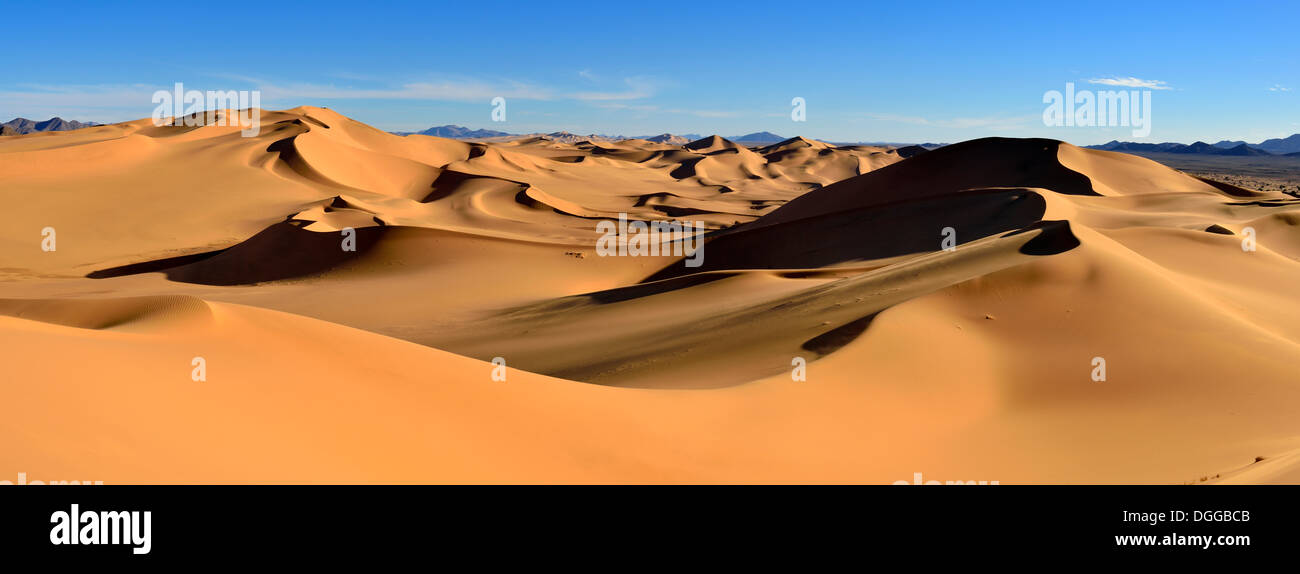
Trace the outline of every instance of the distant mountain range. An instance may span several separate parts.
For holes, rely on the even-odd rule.
[[[102,125],[94,122],[82,122],[66,120],[57,117],[44,121],[36,121],[23,118],[17,118],[0,125],[0,136],[29,134],[38,132],[57,131],[67,131]]]
[[[1211,144],[1199,141],[1189,145],[1171,142],[1159,143],[1142,143],[1113,141],[1103,145],[1087,146],[1091,149],[1125,152],[1151,152],[1185,154],[1229,155],[1247,156],[1254,155],[1274,155],[1268,152],[1255,148],[1243,143],[1230,147],[1222,147],[1217,144]]]
[[[397,135],[424,135],[454,139],[478,139],[498,137],[512,137],[538,134],[518,134],[493,130],[480,129],[472,130],[463,126],[451,125],[443,125],[416,132],[391,132]],[[596,138],[612,140],[633,139],[643,139],[658,143],[684,144],[705,137],[698,134],[676,134],[666,133],[650,136],[634,136],[630,138],[619,135],[590,134],[589,136],[580,136],[562,131],[544,135],[554,139],[565,140],[576,138]],[[783,141],[788,138],[769,132],[763,131],[743,135],[726,137],[729,141],[749,143],[775,143]]]
[[[1159,143],[1143,143],[1112,141],[1105,144],[1086,147],[1107,151],[1190,154],[1237,156],[1300,155],[1300,134],[1295,134],[1286,138],[1277,138],[1266,140],[1258,144],[1249,144],[1244,141],[1233,141],[1225,140],[1212,144],[1199,141],[1192,144],[1184,144],[1171,142]]]
[[[664,133],[656,135],[643,135],[627,137],[620,135],[592,134],[584,136],[562,131],[545,134],[538,133],[520,134],[494,130],[478,129],[472,130],[466,127],[454,125],[443,125],[416,132],[391,132],[397,135],[424,135],[454,139],[483,139],[501,137],[521,137],[530,136],[545,137],[561,143],[575,143],[586,140],[611,140],[640,139],[652,142],[676,145],[683,145],[707,138],[701,134],[691,133],[680,134]],[[766,131],[761,131],[742,135],[728,136],[724,138],[729,141],[749,145],[768,145],[786,141],[790,138]],[[906,143],[891,144],[862,142],[841,142],[833,145],[887,145],[891,147],[914,145]],[[924,143],[919,146],[928,149],[939,148],[946,144]]]
[[[1286,138],[1275,138],[1264,141],[1254,147],[1276,154],[1294,154],[1300,151],[1300,134],[1294,134]]]
[[[481,129],[471,130],[465,127],[453,125],[445,125],[443,126],[437,126],[418,132],[392,132],[397,135],[410,135],[414,134],[455,139],[470,139],[508,136],[515,135],[501,131]]]
[[[788,138],[769,132],[763,131],[742,135],[734,136],[726,138],[734,142],[743,143],[778,143],[786,140]]]
[[[733,142],[751,144],[768,144],[786,141],[788,138],[769,132],[763,131],[743,135],[729,136],[723,138]],[[691,133],[687,134],[672,134],[666,133],[655,136],[639,136],[634,139],[643,139],[658,143],[670,143],[680,145],[699,140],[704,139],[703,135]]]
[[[644,139],[656,143],[661,143],[677,145],[682,145],[703,138],[698,134],[675,134],[665,133],[661,135],[640,137],[635,139]]]

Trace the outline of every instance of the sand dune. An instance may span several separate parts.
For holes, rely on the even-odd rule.
[[[799,137],[763,147],[746,147],[714,135],[694,142],[609,141],[561,135],[478,142],[386,134],[321,107],[264,112],[259,136],[242,138],[237,127],[154,127],[149,120],[0,139],[0,246],[0,328],[2,363],[0,474],[84,477],[110,482],[893,482],[914,477],[1018,483],[1296,483],[1300,444],[1300,305],[1300,200],[1198,179],[1149,160],[1047,140],[986,138],[927,151],[829,144]],[[600,257],[596,222],[624,215],[639,221],[698,220],[709,230],[700,267],[687,266],[683,256]],[[507,381],[492,380],[495,357],[508,361]],[[807,360],[807,381],[790,378],[794,359]],[[57,250],[41,250],[45,227],[57,231]],[[205,359],[206,381],[191,380],[195,356]],[[1106,381],[1093,381],[1095,356],[1106,359]]]

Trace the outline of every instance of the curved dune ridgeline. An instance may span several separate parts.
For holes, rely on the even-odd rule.
[[[1024,483],[1299,482],[1300,466],[1300,200],[1192,177],[1150,160],[1042,139],[985,138],[934,149],[841,146],[799,137],[763,147],[747,147],[713,135],[688,144],[539,137],[469,141],[387,134],[322,107],[263,112],[260,135],[242,138],[238,126],[156,127],[148,120],[0,139],[0,247],[0,364],[1,475],[86,476],[109,483],[270,482],[848,482],[889,483],[914,476]],[[622,215],[633,221],[697,221],[705,231],[699,267],[679,255],[602,257],[596,224]],[[45,227],[57,230],[57,250],[41,250]],[[507,381],[492,380],[495,357],[507,360]],[[193,359],[202,357],[207,380],[192,381]],[[806,381],[791,380],[795,360],[806,361]],[[1106,360],[1106,381],[1092,380],[1097,357]]]

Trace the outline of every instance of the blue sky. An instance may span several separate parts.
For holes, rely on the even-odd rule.
[[[306,104],[325,106],[385,130],[415,130],[448,123],[520,133],[542,131],[644,135],[664,132],[732,135],[762,130],[834,141],[952,142],[990,135],[1057,138],[1085,145],[1115,139],[1145,141],[1246,140],[1253,142],[1300,132],[1300,58],[1295,57],[1298,2],[1024,2],[991,7],[972,2],[771,2],[511,2],[227,3],[100,6],[90,3],[37,2],[6,6],[6,32],[0,39],[0,122],[14,117],[117,121],[150,116],[153,92],[181,81],[188,90],[261,90],[263,108],[279,109]],[[1072,82],[1081,90],[1109,89],[1114,82],[1152,86],[1152,132],[1142,140],[1130,128],[1048,127],[1043,124],[1043,94]],[[507,122],[493,123],[490,100],[505,96]],[[791,99],[806,100],[806,122],[791,121]]]

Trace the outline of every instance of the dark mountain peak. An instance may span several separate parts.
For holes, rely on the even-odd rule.
[[[65,120],[59,117],[55,117],[44,121],[36,121],[19,117],[0,125],[6,126],[13,132],[20,134],[51,131],[68,131],[102,125],[95,122],[84,122]]]
[[[684,135],[676,135],[669,133],[664,133],[658,135],[639,138],[656,143],[664,143],[678,145],[684,144],[698,138],[691,138]]]
[[[414,133],[419,135],[423,135],[453,139],[473,139],[506,136],[513,135],[506,132],[491,130],[472,130],[466,127],[455,125],[443,125],[434,127],[418,132],[394,132],[398,135],[410,135]]]
[[[1240,145],[1245,145],[1248,143],[1242,140],[1234,141],[1226,140],[1222,140],[1212,145],[1222,148],[1227,149],[1234,148]]]
[[[1162,153],[1185,154],[1223,155],[1240,156],[1271,155],[1271,153],[1242,142],[1232,146],[1220,145],[1233,142],[1222,141],[1217,144],[1210,144],[1203,141],[1197,141],[1189,145],[1171,142],[1157,144],[1113,141],[1104,144],[1091,146],[1086,146],[1090,149],[1121,152],[1146,153],[1158,152]]]
[[[1254,147],[1276,154],[1288,154],[1300,152],[1300,133],[1283,138],[1275,138],[1266,140],[1255,146]]]
[[[758,143],[777,143],[785,140],[785,137],[766,131],[762,131],[743,135],[726,138],[735,142]]]

